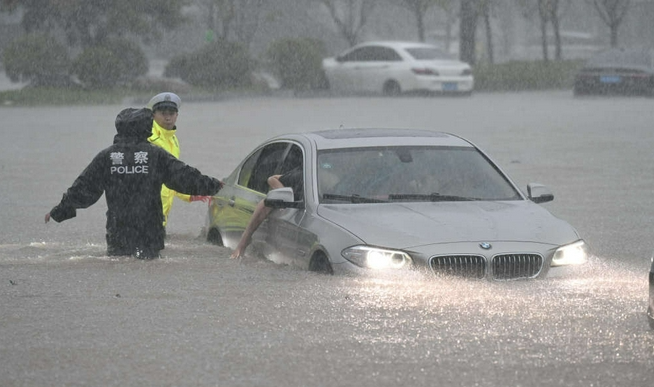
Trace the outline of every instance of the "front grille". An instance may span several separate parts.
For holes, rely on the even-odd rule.
[[[543,265],[543,257],[537,254],[503,254],[492,257],[490,264],[491,273],[490,275],[493,280],[509,280],[533,278],[537,276],[541,272]],[[448,255],[446,256],[436,256],[431,258],[429,262],[430,267],[434,274],[439,275],[448,275],[467,278],[480,279],[484,278],[488,269],[485,256],[475,255]]]
[[[506,254],[494,256],[491,261],[492,271],[492,278],[496,280],[504,280],[523,279],[536,277],[542,269],[543,265],[543,260],[542,256],[535,254]]]
[[[438,256],[430,258],[430,266],[433,272],[438,275],[450,275],[471,278],[481,279],[485,277],[486,267],[486,260],[483,256],[471,255],[454,255],[450,256]]]

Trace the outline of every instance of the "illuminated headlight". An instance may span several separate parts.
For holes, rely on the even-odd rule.
[[[552,260],[551,266],[575,265],[582,264],[586,262],[589,254],[587,246],[583,240],[581,240],[574,243],[558,248],[555,253]]]
[[[401,251],[384,249],[366,246],[353,246],[342,251],[342,255],[351,262],[361,267],[375,269],[399,269],[410,268],[412,265],[412,260],[409,255]]]

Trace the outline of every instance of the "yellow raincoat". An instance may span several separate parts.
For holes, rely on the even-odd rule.
[[[180,151],[179,144],[176,134],[176,127],[172,130],[168,130],[158,125],[153,119],[152,134],[148,139],[149,142],[166,150],[175,157],[179,158]],[[161,196],[164,218],[164,226],[166,225],[168,216],[175,196],[187,202],[190,202],[190,195],[182,194],[170,189],[164,185],[162,185]]]

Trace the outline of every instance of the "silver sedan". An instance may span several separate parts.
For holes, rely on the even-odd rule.
[[[554,216],[538,204],[553,200],[553,194],[541,184],[530,183],[524,194],[482,150],[463,138],[450,134],[425,130],[401,129],[342,129],[274,137],[259,146],[224,180],[225,186],[213,199],[209,209],[207,239],[214,243],[234,248],[256,206],[261,200],[274,209],[253,235],[250,251],[274,261],[297,265],[310,270],[331,273],[378,273],[392,271],[419,271],[438,276],[461,276],[480,279],[505,280],[538,278],[567,267],[585,263],[588,257],[588,248],[575,229],[566,222]],[[298,167],[303,169],[303,181],[294,189],[302,195],[293,195],[293,186],[270,190],[266,182],[269,176],[284,173]]]

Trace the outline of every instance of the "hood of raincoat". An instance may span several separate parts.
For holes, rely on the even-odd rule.
[[[144,141],[151,136],[152,132],[153,114],[151,110],[146,108],[139,109],[131,108],[126,108],[118,114],[115,121],[115,125],[117,132],[116,140],[122,138],[127,138],[136,139],[140,141]]]

